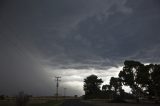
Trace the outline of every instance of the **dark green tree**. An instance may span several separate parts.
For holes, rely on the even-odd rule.
[[[151,64],[147,66],[149,67],[148,71],[149,70],[148,85],[148,90],[147,88],[149,95],[150,96],[155,96],[156,98],[160,97],[160,65],[154,64],[156,65]]]
[[[120,95],[120,91],[122,90],[122,86],[121,79],[119,78],[111,77],[110,81],[110,85],[113,89],[115,93],[115,95]]]
[[[88,76],[85,80],[84,78],[84,87],[85,95],[95,95],[99,93],[100,91],[100,86],[103,82],[101,78],[100,80],[96,75],[92,75]]]
[[[112,87],[110,85],[106,84],[102,86],[102,92],[105,98],[110,99],[112,98],[113,92],[111,89]]]
[[[111,86],[107,84],[102,86],[102,91],[110,91],[111,90]]]
[[[142,91],[142,86],[144,82],[145,81],[140,82],[143,78],[145,74],[141,74],[146,70],[144,69],[144,65],[137,61],[126,61],[125,60],[123,69],[121,72],[120,70],[119,77],[123,83],[124,85],[129,86],[130,86],[131,90],[132,88],[132,93],[136,96],[137,100],[137,102],[139,102],[139,98],[140,94]],[[142,70],[143,72],[141,72]]]

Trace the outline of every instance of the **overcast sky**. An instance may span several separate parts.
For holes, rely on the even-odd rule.
[[[160,10],[160,0],[0,0],[0,94],[14,95],[21,90],[34,95],[55,95],[55,76],[61,76],[60,89],[61,96],[63,93],[63,89],[67,87],[67,95],[72,95],[76,94],[81,95],[83,94],[83,79],[87,76],[93,74],[97,75],[105,81],[104,84],[109,82],[109,78],[112,76],[118,76],[118,72],[122,69],[124,60],[137,60],[146,63],[159,63],[160,61]]]

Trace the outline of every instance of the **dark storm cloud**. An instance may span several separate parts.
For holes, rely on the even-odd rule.
[[[20,42],[20,45],[25,42],[24,46],[30,47],[38,49],[40,53],[41,53],[51,60],[51,64],[59,64],[59,61],[62,64],[73,63],[77,62],[84,63],[84,62],[88,64],[88,60],[91,62],[96,61],[101,59],[101,55],[93,53],[96,50],[92,50],[92,46],[88,40],[84,38],[78,38],[77,35],[72,34],[72,30],[76,30],[78,25],[83,21],[89,20],[87,19],[95,16],[99,19],[101,18],[101,14],[105,18],[106,18],[116,11],[126,12],[131,9],[125,7],[126,0],[116,1],[118,0],[103,0],[100,2],[96,0],[91,2],[90,0],[80,1],[71,0],[67,1],[46,1],[42,0],[36,1],[26,1],[21,0],[14,2],[16,1],[7,2],[7,1],[3,4],[5,5],[3,9],[1,18],[3,26],[0,27],[5,30],[1,33],[5,33],[5,35],[9,36],[8,38],[14,40],[13,42]],[[10,38],[11,34],[14,37]],[[110,9],[111,8],[115,8],[114,10]],[[87,47],[90,45],[91,47]]]
[[[1,0],[0,3],[0,68],[1,75],[0,73],[1,80],[0,85],[3,85],[1,92],[13,91],[16,89],[17,93],[21,89],[28,90],[28,92],[36,91],[34,89],[42,88],[36,92],[41,94],[45,93],[50,94],[55,85],[50,82],[55,80],[51,79],[58,73],[56,72],[60,70],[77,69],[76,73],[79,74],[80,70],[88,70],[87,74],[91,68],[99,70],[107,70],[114,66],[117,67],[122,64],[125,59],[135,59],[147,62],[159,62],[160,52],[158,48],[160,47],[160,33],[159,29],[160,25],[160,15],[159,0],[140,0],[136,1],[132,0],[60,0]],[[49,70],[54,72],[52,78],[45,72]],[[14,84],[14,88],[10,89]]]
[[[145,1],[140,0],[140,2],[136,2],[132,1],[128,1],[128,5],[133,8],[132,9],[132,13],[128,14],[123,14],[119,12],[116,12],[110,15],[107,19],[101,20],[100,21],[96,19],[96,16],[94,17],[89,18],[86,20],[80,23],[78,30],[75,31],[75,35],[79,36],[79,41],[84,45],[86,45],[83,47],[88,47],[88,49],[92,49],[95,54],[102,57],[103,59],[106,58],[110,60],[109,62],[114,61],[122,61],[125,59],[138,59],[144,61],[150,61],[155,62],[155,61],[159,62],[158,48],[160,39],[159,35],[160,33],[159,29],[160,25],[160,15],[158,14],[160,10],[159,5],[155,4],[157,0],[153,1]],[[103,15],[101,18],[103,19]]]

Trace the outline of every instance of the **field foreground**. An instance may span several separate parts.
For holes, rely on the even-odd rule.
[[[59,101],[53,100],[32,100],[25,106],[159,106],[159,104],[149,103],[138,103],[140,104],[134,103],[109,103],[97,101],[86,101],[78,99],[68,99],[64,100],[57,100]],[[13,101],[0,101],[0,106],[16,106],[16,104],[15,100],[11,100]]]
[[[93,105],[94,106],[159,106],[160,104],[150,103],[138,103],[134,102],[124,103],[110,103],[106,102],[102,101],[104,102],[100,101],[102,102],[98,101],[94,101],[90,100],[91,101],[82,101],[82,102]]]
[[[43,100],[38,100],[34,101],[30,101],[26,106],[58,106],[64,101],[60,100],[59,101],[53,100],[45,101]],[[0,101],[0,106],[16,106],[16,102],[14,101]]]

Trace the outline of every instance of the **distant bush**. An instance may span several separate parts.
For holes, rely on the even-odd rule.
[[[5,100],[5,96],[4,95],[0,95],[0,100]]]
[[[20,92],[16,98],[16,100],[17,106],[26,106],[26,105],[29,101],[29,96],[25,94],[23,93],[25,92]]]

